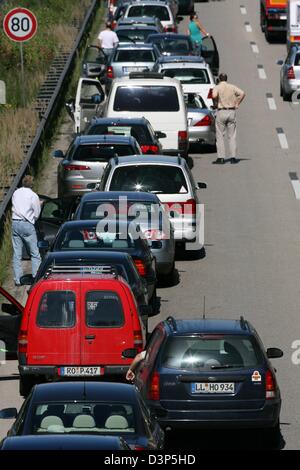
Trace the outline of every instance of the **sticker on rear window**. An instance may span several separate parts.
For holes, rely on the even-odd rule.
[[[252,382],[259,383],[260,383],[262,379],[260,374],[259,371],[254,371],[252,375]]]

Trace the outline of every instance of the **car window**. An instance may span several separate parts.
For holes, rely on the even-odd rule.
[[[121,42],[127,39],[128,39],[133,42],[137,41],[141,42],[145,42],[149,35],[151,34],[155,34],[156,32],[155,30],[147,29],[135,28],[137,29],[128,29],[116,30],[116,34],[117,34],[120,41]]]
[[[164,337],[164,333],[161,329],[157,329],[151,337],[147,345],[145,361],[145,365],[146,364],[153,366],[154,366],[155,361],[162,342]]]
[[[55,249],[63,250],[97,250],[101,249],[105,250],[112,249],[123,251],[122,250],[134,249],[135,245],[134,238],[131,233],[119,231],[115,226],[113,231],[111,231],[113,227],[109,227],[110,230],[105,231],[105,227],[103,227],[103,231],[99,231],[102,227],[73,230],[65,230],[57,240],[55,244]],[[95,214],[91,214],[91,218],[97,218]]]
[[[86,294],[86,324],[88,327],[105,328],[117,328],[123,326],[124,322],[124,317],[122,305],[119,296],[115,292],[103,291],[91,291]]]
[[[141,165],[137,166],[123,166],[116,168],[113,174],[109,189],[112,191],[134,191],[138,190],[166,194],[183,194],[188,192],[188,185],[182,170],[181,168],[175,166],[161,165]]]
[[[66,218],[66,210],[63,209],[61,201],[57,200],[51,200],[47,201],[47,199],[43,204],[40,217],[42,219],[57,219]]]
[[[206,104],[201,96],[193,93],[188,93],[190,94],[184,94],[184,98],[187,108],[192,109],[208,109]]]
[[[153,51],[149,50],[142,50],[134,49],[132,50],[118,50],[115,55],[113,61],[114,62],[155,62],[156,59],[154,54]]]
[[[198,68],[178,68],[174,67],[173,69],[169,68],[164,69],[160,72],[164,75],[169,77],[178,79],[182,84],[210,84],[211,82],[207,70]]]
[[[177,89],[173,86],[132,86],[128,87],[121,86],[117,87],[114,104],[114,111],[128,111],[161,112],[175,112],[179,111],[179,105]]]
[[[100,144],[98,145],[86,145],[78,147],[73,155],[73,160],[83,161],[98,162],[107,162],[111,158],[119,156],[133,155],[135,153],[135,149],[131,145],[125,144]]]
[[[215,45],[213,40],[211,36],[206,36],[208,37],[204,37],[202,42],[201,49],[202,52],[214,52],[215,50]]]
[[[80,104],[93,104],[92,96],[98,94],[102,95],[102,92],[100,82],[98,87],[98,85],[83,81],[81,86],[80,99]]]
[[[261,364],[262,358],[259,348],[252,338],[247,337],[240,335],[210,335],[198,337],[173,337],[169,338],[164,349],[162,357],[162,367],[190,370],[197,370],[201,369],[210,370],[220,367],[225,366],[240,368],[241,367],[256,367]]]
[[[128,12],[127,15],[129,17],[142,17],[140,16],[156,17],[161,21],[170,21],[170,16],[168,10],[168,8],[164,6],[154,5],[135,5],[131,7],[130,7]]]
[[[140,143],[146,144],[147,143],[152,143],[152,138],[148,129],[147,126],[139,124],[121,125],[111,125],[113,126],[99,124],[99,125],[92,126],[88,132],[89,135],[116,135],[125,136],[129,137],[129,136],[133,137]]]
[[[49,291],[44,293],[41,299],[37,313],[36,322],[39,327],[48,328],[65,328],[75,326],[75,293],[71,291]]]
[[[193,50],[192,45],[188,38],[184,39],[185,38],[181,39],[157,38],[153,38],[152,42],[157,45],[160,51],[170,53],[174,55],[183,55],[187,54]]]

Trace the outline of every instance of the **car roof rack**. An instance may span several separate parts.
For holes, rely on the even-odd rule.
[[[164,79],[163,75],[159,73],[153,72],[132,72],[129,74],[129,78],[132,79]]]
[[[52,263],[48,268],[43,277],[46,279],[51,275],[60,274],[79,274],[83,275],[86,274],[98,276],[107,276],[115,278],[118,278],[118,274],[117,267],[113,265],[98,265],[92,264],[88,265],[73,264],[75,265],[63,265]]]
[[[245,320],[243,316],[240,316],[240,325],[243,330],[245,330],[249,329],[249,326],[247,321]]]
[[[170,317],[167,317],[166,321],[171,325],[174,331],[177,331],[177,326],[175,318],[172,316],[168,316]]]

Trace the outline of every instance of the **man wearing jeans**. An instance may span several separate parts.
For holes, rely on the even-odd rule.
[[[100,48],[102,48],[107,58],[108,58],[114,49],[118,45],[119,41],[119,39],[116,33],[112,30],[112,26],[110,22],[106,22],[106,29],[101,32],[98,36],[98,40]]]
[[[231,163],[234,164],[238,162],[236,158],[237,147],[236,142],[236,111],[245,97],[245,92],[234,85],[227,83],[227,74],[221,73],[219,77],[219,84],[213,89],[212,98],[217,109],[216,120],[216,136],[218,159],[212,163],[219,164],[225,164],[225,137],[227,137],[229,149],[229,155]]]
[[[34,225],[40,214],[41,206],[38,195],[32,191],[33,183],[33,177],[27,174],[22,181],[22,187],[15,191],[12,198],[12,232],[13,258],[14,280],[16,286],[20,286],[20,278],[23,274],[21,260],[22,262],[22,253],[23,243],[25,244],[29,253],[30,253],[32,265],[32,275],[34,278],[41,262],[40,254],[37,243],[37,237]]]

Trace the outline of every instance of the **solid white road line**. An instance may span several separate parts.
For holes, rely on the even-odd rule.
[[[281,148],[285,150],[289,148],[288,142],[285,134],[282,128],[277,128],[276,130]]]
[[[277,110],[277,108],[275,100],[272,94],[273,93],[268,93],[266,94],[268,105],[270,110]]]
[[[254,42],[250,42],[250,43],[253,53],[259,54],[259,49],[256,43]]]
[[[245,22],[244,25],[245,23],[245,27],[246,31],[250,33],[251,31],[252,33],[252,28],[249,22]]]
[[[244,5],[240,5],[241,14],[244,15],[248,14],[247,13],[246,7]]]
[[[265,71],[262,65],[259,65],[257,66],[259,78],[264,80],[267,79],[267,76]]]
[[[289,173],[290,178],[292,186],[293,187],[296,199],[299,200],[300,198],[300,182],[298,178],[297,173]]]

